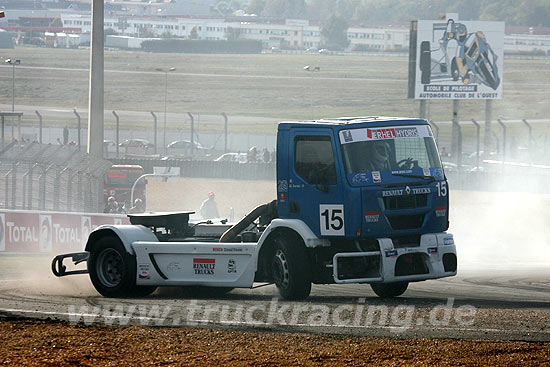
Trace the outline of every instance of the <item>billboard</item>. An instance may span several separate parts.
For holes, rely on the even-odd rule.
[[[72,213],[6,210],[0,210],[0,254],[4,252],[11,253],[53,253],[82,251],[87,241],[90,232],[100,225],[105,224],[128,224],[129,220],[126,216],[115,214]]]
[[[449,18],[445,20],[419,20],[416,25],[416,48],[410,55],[411,60],[414,64],[414,72],[408,76],[414,78],[414,82],[409,81],[410,86],[414,88],[414,99],[500,99],[502,95],[504,30],[504,22],[468,21],[456,21]],[[411,38],[415,36],[411,30]]]

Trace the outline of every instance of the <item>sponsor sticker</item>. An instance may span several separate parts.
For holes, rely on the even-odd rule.
[[[443,170],[441,168],[437,167],[438,168],[433,168],[433,177],[437,180],[443,180],[444,178],[443,174]]]
[[[378,129],[368,128],[367,131],[367,138],[374,140],[387,139],[404,138],[419,137],[419,135],[417,127],[398,127],[394,128],[376,128]]]
[[[234,259],[229,259],[228,262],[227,272],[230,273],[236,273],[237,271],[236,267],[236,263]]]
[[[178,262],[170,262],[167,267],[167,270],[173,272],[179,272],[183,270],[183,266]]]
[[[438,251],[437,247],[429,247],[427,250],[428,253],[431,254],[436,254]]]
[[[385,256],[388,257],[397,257],[398,254],[397,250],[386,250],[385,252]]]
[[[214,275],[215,273],[215,269],[216,261],[215,259],[207,258],[193,258],[193,265],[194,273],[197,275]]]
[[[372,171],[372,176],[374,184],[375,183],[380,183],[381,181],[380,171]]]
[[[446,215],[447,210],[446,206],[439,206],[435,208],[436,217],[442,217]]]
[[[288,184],[287,180],[279,180],[278,182],[278,186],[277,191],[282,192],[287,192],[288,188]]]
[[[430,170],[429,168],[423,168],[423,175],[425,176],[429,176],[431,175]]]
[[[150,279],[150,265],[148,264],[138,264],[138,275],[139,279]]]
[[[446,237],[448,238],[444,238],[444,245],[454,245],[454,239],[451,237]]]
[[[371,223],[378,222],[379,220],[380,212],[365,212],[365,219],[367,223]]]
[[[286,200],[286,196],[284,192],[281,192],[279,195],[279,199],[282,203],[283,202]]]
[[[420,126],[409,126],[391,127],[369,128],[364,128],[345,130],[340,131],[339,135],[341,144],[356,143],[354,142],[365,141],[380,140],[402,138],[412,138],[431,137],[433,135],[429,127],[424,125]]]
[[[368,173],[358,173],[353,176],[352,181],[353,184],[365,184],[369,183],[369,178],[367,174]]]
[[[343,130],[342,133],[343,138],[346,143],[353,142],[353,139],[351,131],[347,130]]]
[[[211,250],[214,252],[242,252],[243,250],[242,248],[236,247],[222,247],[224,248],[219,247],[215,247]]]

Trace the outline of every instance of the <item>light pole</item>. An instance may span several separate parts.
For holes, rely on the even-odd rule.
[[[311,80],[310,105],[310,117],[313,121],[313,73],[315,72],[319,72],[321,67],[317,66],[307,65],[302,68],[307,72],[311,72]]]
[[[12,112],[14,112],[15,98],[15,66],[20,64],[22,62],[18,59],[16,60],[12,60],[11,58],[5,60],[6,63],[12,65]]]
[[[169,72],[173,72],[177,69],[174,67],[170,67],[170,68],[166,70],[160,69],[156,69],[159,71],[163,71],[165,74],[165,83],[164,104],[164,121],[163,140],[164,152],[166,156],[167,151],[166,144],[166,125],[167,105],[167,84],[168,80],[167,76]]]

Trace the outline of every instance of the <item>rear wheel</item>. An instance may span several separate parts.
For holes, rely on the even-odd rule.
[[[105,236],[98,240],[91,252],[88,261],[88,269],[91,281],[94,286],[99,293],[106,297],[114,297],[145,296],[151,294],[157,288],[153,286],[138,286],[135,284],[136,280],[136,264],[135,257],[128,253],[118,238],[113,236]]]
[[[391,298],[399,296],[403,294],[407,290],[408,286],[408,282],[396,282],[392,283],[374,283],[370,284],[372,289],[379,297],[384,298]]]
[[[303,242],[295,235],[287,235],[279,237],[275,241],[274,254],[272,260],[272,273],[274,281],[282,297],[289,300],[302,299],[309,297],[311,289],[311,273],[309,260]]]

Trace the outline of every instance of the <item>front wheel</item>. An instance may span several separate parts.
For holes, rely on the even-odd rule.
[[[409,282],[395,282],[393,283],[374,283],[370,284],[372,289],[379,297],[384,298],[391,298],[399,296],[403,294],[407,290]]]
[[[273,258],[272,259],[273,278],[281,296],[285,299],[289,300],[304,299],[309,296],[311,289],[311,273],[310,266],[305,247],[300,239],[296,236],[282,236],[276,240]]]
[[[105,236],[98,240],[91,252],[88,261],[88,269],[91,281],[94,286],[99,293],[106,297],[139,297],[151,294],[157,288],[153,286],[136,286],[136,262],[134,256],[128,253],[118,238],[114,236]]]

